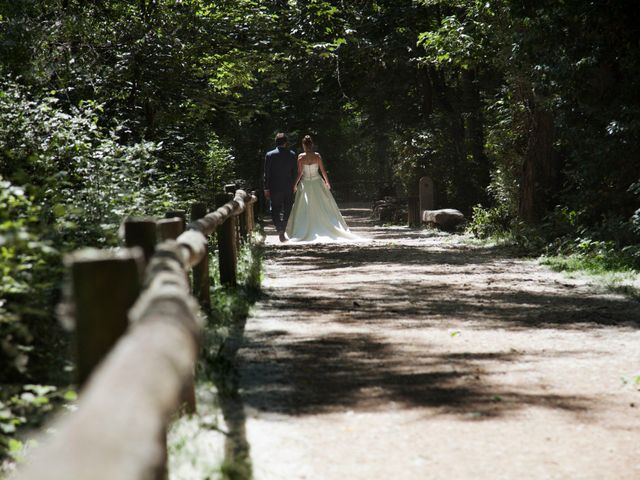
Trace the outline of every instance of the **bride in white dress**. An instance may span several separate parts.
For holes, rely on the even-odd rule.
[[[304,153],[300,154],[298,158],[298,176],[294,184],[295,200],[287,225],[286,232],[292,242],[328,242],[361,240],[361,238],[350,231],[339,210],[331,192],[329,180],[320,155],[313,151],[313,141],[308,134],[303,140]]]

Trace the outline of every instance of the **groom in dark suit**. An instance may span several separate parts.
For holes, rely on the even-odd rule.
[[[295,153],[288,148],[288,139],[284,133],[278,133],[275,139],[276,149],[268,152],[265,157],[264,172],[264,189],[265,197],[271,200],[272,219],[279,236],[281,242],[286,241],[285,231],[287,223],[293,204],[293,188],[295,180],[297,176],[297,161]]]

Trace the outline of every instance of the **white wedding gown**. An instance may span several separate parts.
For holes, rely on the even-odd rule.
[[[320,242],[357,241],[362,239],[350,231],[340,212],[334,199],[319,172],[319,164],[303,165],[303,174],[296,193],[293,207],[287,225],[286,232],[292,242]]]

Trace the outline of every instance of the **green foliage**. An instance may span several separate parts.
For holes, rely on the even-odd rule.
[[[474,2],[438,2],[454,8],[455,14],[447,16],[439,22],[438,28],[420,33],[418,37],[418,44],[424,48],[425,56],[420,60],[440,68],[452,68],[471,69],[490,61],[489,57],[494,47],[490,44],[497,39],[490,34],[492,26],[490,23],[492,19],[493,13],[489,2],[472,1]]]
[[[101,107],[89,101],[65,111],[53,91],[40,97],[13,82],[3,82],[0,86],[0,266],[2,281],[0,288],[0,377],[3,383],[23,381],[66,382],[67,338],[56,321],[54,311],[62,279],[62,254],[84,246],[108,247],[118,245],[117,229],[124,216],[135,213],[158,213],[174,203],[169,184],[155,173],[156,159],[152,156],[160,147],[148,142],[125,146],[118,141],[116,130],[110,131],[99,125],[98,117]],[[36,402],[28,413],[33,417],[40,406],[43,414],[48,411],[47,404]]]
[[[591,245],[583,247],[584,251],[567,255],[546,255],[541,258],[541,263],[548,266],[554,270],[564,272],[569,275],[580,274],[588,274],[601,286],[607,290],[640,300],[640,289],[638,281],[640,277],[640,257],[637,247],[631,251],[627,250],[622,251],[609,245],[602,244],[597,246]]]
[[[595,240],[591,238],[575,238],[562,241],[557,239],[547,247],[546,251],[550,256],[559,255],[563,256],[566,260],[563,270],[573,271],[581,269],[596,273],[634,271],[640,271],[640,245],[630,245],[622,248],[613,241]]]
[[[254,243],[243,245],[239,255],[238,274],[239,286],[235,289],[213,286],[211,290],[212,307],[209,311],[201,349],[202,353],[197,368],[197,390],[199,415],[192,417],[181,417],[171,427],[168,440],[169,462],[172,478],[180,479],[203,478],[250,478],[250,460],[248,456],[238,452],[237,443],[230,449],[231,442],[238,442],[243,434],[235,431],[236,420],[227,418],[238,412],[230,412],[229,402],[233,403],[238,394],[233,363],[235,353],[241,344],[245,322],[251,306],[258,297],[262,267],[262,234],[254,233]],[[216,252],[212,251],[211,265],[212,281],[218,278],[218,264]],[[225,430],[221,430],[221,406],[226,420]],[[242,408],[235,404],[232,408]]]
[[[58,98],[48,95],[41,97],[33,96],[24,88],[12,83],[4,82],[0,94],[0,174],[9,180],[4,181],[0,201],[8,207],[2,209],[3,310],[9,313],[2,317],[3,338],[12,337],[4,350],[16,350],[15,357],[20,364],[24,364],[25,346],[18,339],[35,335],[40,342],[48,325],[56,329],[52,314],[61,278],[61,255],[80,246],[112,246],[117,244],[118,226],[124,216],[135,213],[160,211],[173,203],[167,184],[158,180],[153,168],[155,164],[152,154],[159,147],[147,142],[126,146],[118,143],[115,131],[108,131],[98,125],[97,114],[101,107],[86,103],[67,112],[60,108]],[[28,322],[36,326],[37,332],[26,333]],[[10,335],[4,331],[5,326],[15,333]]]
[[[76,392],[69,389],[63,390],[54,386],[27,384],[22,386],[10,385],[4,386],[0,394],[0,463],[8,457],[15,461],[21,461],[23,457],[23,449],[25,444],[15,436],[19,429],[33,429],[41,427],[48,413],[60,406],[76,400]]]
[[[492,208],[484,208],[480,205],[474,206],[473,211],[472,218],[467,227],[468,231],[478,238],[483,239],[508,235],[512,230],[514,220],[508,208],[504,204],[500,204]]]
[[[38,285],[34,283],[34,269],[41,268],[56,252],[38,238],[36,234],[40,211],[30,200],[23,189],[3,180],[0,175],[0,272],[1,276],[0,289],[0,366],[0,378],[9,378],[26,373],[32,336],[26,324],[21,321],[21,314],[33,308],[24,300],[38,291]]]
[[[262,278],[262,233],[254,232],[253,242],[243,244],[239,252],[237,276],[238,288],[229,288],[219,284],[220,273],[219,268],[218,254],[215,242],[210,242],[209,252],[210,256],[209,267],[211,291],[211,307],[208,313],[208,326],[206,330],[202,348],[202,361],[199,366],[200,374],[206,378],[212,376],[211,369],[215,369],[224,354],[225,342],[236,335],[234,332],[243,327],[250,308],[259,295]]]
[[[640,239],[640,143],[640,51],[637,47],[638,30],[625,2],[494,2],[451,0],[378,0],[371,2],[241,0],[213,2],[200,0],[136,2],[61,0],[0,3],[0,173],[3,184],[0,241],[2,281],[0,305],[3,375],[36,375],[37,365],[64,371],[62,337],[52,317],[59,293],[61,254],[80,246],[114,247],[121,218],[131,213],[158,214],[169,208],[186,208],[191,200],[210,201],[225,183],[241,178],[248,187],[260,188],[260,165],[276,131],[287,130],[294,150],[301,136],[311,132],[326,163],[337,196],[371,198],[382,193],[414,194],[419,176],[428,175],[435,179],[436,207],[455,207],[474,215],[469,229],[480,238],[499,236],[533,253],[572,255],[612,268],[635,267]],[[222,301],[216,308],[227,316],[242,310],[240,304]],[[540,113],[553,120],[548,132],[539,132]],[[527,207],[527,191],[537,192],[535,205]],[[524,214],[527,208],[541,211],[534,221]]]
[[[264,233],[257,231],[253,231],[251,242],[243,245],[239,253],[238,264],[238,278],[242,285],[247,289],[256,293],[259,292],[262,281],[263,255],[263,248],[262,244],[264,237]]]
[[[635,211],[635,212],[630,221],[632,230],[640,237],[640,208]],[[640,181],[631,185],[630,190],[636,197],[636,198],[640,199]]]
[[[159,147],[147,141],[129,146],[120,144],[117,140],[118,129],[108,131],[98,125],[99,106],[86,101],[68,113],[58,106],[59,100],[55,97],[32,98],[24,89],[14,84],[5,83],[0,94],[0,114],[4,120],[0,132],[0,165],[3,174],[17,182],[25,183],[29,193],[39,205],[41,220],[52,227],[51,236],[64,239],[75,245],[82,241],[89,245],[111,245],[115,243],[118,225],[124,216],[170,205],[172,200],[166,180],[158,177],[154,169],[156,162],[151,156]]]
[[[199,153],[199,157],[203,159],[201,171],[189,177],[184,186],[183,191],[191,193],[190,199],[195,200],[206,200],[213,201],[215,194],[223,192],[223,186],[231,180],[235,178],[235,171],[234,158],[230,149],[224,146],[217,136],[213,135],[210,141],[204,145],[202,149]]]

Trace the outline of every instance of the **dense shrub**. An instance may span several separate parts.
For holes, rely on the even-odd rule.
[[[99,105],[87,102],[65,111],[53,92],[43,95],[34,94],[26,88],[5,81],[0,87],[0,248],[0,380],[4,385],[1,401],[7,408],[20,406],[26,392],[7,387],[7,383],[65,383],[70,368],[66,336],[56,320],[54,309],[59,298],[62,281],[62,258],[65,253],[81,247],[109,247],[118,245],[118,225],[129,214],[158,213],[175,203],[171,185],[158,172],[154,155],[160,146],[146,142],[125,146],[118,141],[117,130],[110,131],[98,125]],[[4,415],[8,425],[21,424],[10,408]],[[12,427],[3,427],[6,434]]]
[[[1,244],[3,280],[1,294],[3,352],[11,361],[3,362],[2,377],[5,381],[19,374],[40,380],[47,380],[49,370],[60,371],[48,360],[65,358],[64,346],[53,313],[61,282],[61,260],[64,253],[82,246],[104,247],[117,245],[118,223],[128,214],[158,212],[174,203],[170,185],[156,174],[154,154],[159,146],[144,142],[129,146],[119,144],[116,131],[108,131],[98,125],[96,113],[101,107],[88,103],[66,111],[58,106],[59,100],[51,94],[44,96],[33,95],[26,89],[5,81],[0,92],[0,172],[2,176]],[[41,355],[31,371],[25,367],[30,355]],[[30,341],[43,348],[29,349]]]

